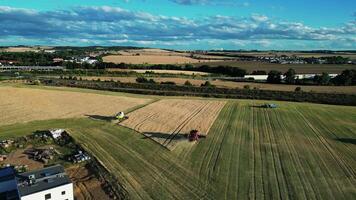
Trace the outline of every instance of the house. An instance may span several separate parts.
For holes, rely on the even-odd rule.
[[[19,200],[20,198],[18,193],[17,184],[15,177],[16,173],[14,169],[10,167],[5,167],[7,168],[0,169],[0,199],[5,200]]]
[[[68,177],[65,172],[63,167],[59,165],[55,165],[49,167],[38,170],[17,174],[13,168],[9,167],[0,170],[0,199],[9,200],[51,200],[49,199],[58,200],[56,199],[65,200],[74,200],[73,191],[73,185]]]
[[[53,138],[53,139],[57,139],[60,138],[65,131],[64,129],[56,129],[54,130],[50,130],[50,133]]]
[[[53,63],[59,63],[64,61],[64,59],[62,58],[54,58],[52,59]]]

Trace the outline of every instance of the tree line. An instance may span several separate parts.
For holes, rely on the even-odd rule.
[[[41,83],[51,86],[61,86],[85,88],[91,89],[104,90],[135,93],[139,94],[158,95],[181,96],[193,96],[212,97],[223,98],[246,99],[282,100],[285,101],[308,102],[328,104],[345,105],[349,105],[356,106],[356,95],[348,94],[315,93],[311,92],[294,92],[280,91],[258,90],[235,89],[212,87],[205,87],[203,86],[199,87],[183,85],[159,84],[126,83],[123,83],[115,81],[101,81],[69,80],[49,78],[41,78]]]
[[[299,79],[296,77],[296,73],[294,69],[289,69],[288,71],[283,74],[282,72],[274,70],[271,70],[268,74],[267,82],[270,83],[279,84],[285,82],[283,83],[290,84],[298,84],[305,85],[303,84],[322,85],[330,85],[345,86],[356,85],[356,70],[345,70],[340,74],[333,78],[330,77],[328,73],[323,72],[322,74],[314,76],[312,79]],[[282,79],[282,75],[284,75],[284,80]]]

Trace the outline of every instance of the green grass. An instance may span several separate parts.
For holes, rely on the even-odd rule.
[[[66,128],[78,142],[97,157],[120,181],[128,191],[131,199],[289,199],[355,199],[356,195],[356,107],[348,107],[296,103],[278,102],[280,109],[263,109],[252,106],[262,103],[255,101],[229,101],[214,124],[207,138],[200,141],[194,147],[182,147],[171,152],[152,141],[129,129],[109,123],[87,119],[73,119],[41,121],[0,127],[0,139],[28,134],[33,131],[51,128]]]

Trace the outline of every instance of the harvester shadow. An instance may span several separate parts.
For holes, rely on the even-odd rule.
[[[156,132],[145,132],[143,133],[144,137],[142,139],[152,138],[150,139],[159,138],[163,139],[178,140],[186,140],[188,138],[188,134],[184,134],[180,133],[176,134],[173,136],[172,134]],[[206,138],[206,136],[204,135],[199,135],[199,138]]]
[[[262,105],[251,105],[248,107],[253,108],[267,108]]]
[[[156,132],[145,132],[142,134],[145,136],[141,139],[146,139],[150,138],[151,139],[158,138],[162,139],[179,140],[183,140],[187,138],[187,134],[178,134],[174,135],[174,138],[172,134]]]
[[[356,139],[348,138],[339,138],[335,139],[335,140],[345,143],[353,144],[356,145]]]
[[[108,116],[94,115],[84,115],[91,119],[105,121],[109,121],[109,122],[116,119],[116,118],[112,116]]]

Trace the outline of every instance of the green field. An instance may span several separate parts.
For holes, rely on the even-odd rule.
[[[209,133],[208,137],[189,147],[182,147],[173,151],[169,151],[152,141],[129,129],[109,123],[87,119],[70,119],[41,121],[0,127],[0,139],[28,134],[36,130],[52,128],[65,128],[70,131],[73,137],[100,160],[104,166],[119,179],[129,193],[131,199],[286,199],[356,199],[356,107],[330,106],[325,105],[279,102],[280,108],[271,110],[255,107],[263,102],[255,101],[229,101],[220,114]]]

